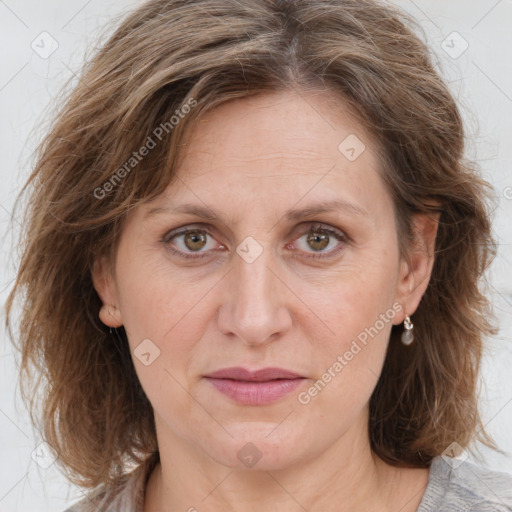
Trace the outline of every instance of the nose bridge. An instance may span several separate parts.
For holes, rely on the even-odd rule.
[[[235,261],[235,269],[234,276],[237,282],[234,287],[237,289],[238,299],[237,304],[246,307],[258,305],[259,309],[265,306],[263,309],[269,308],[272,304],[272,296],[273,282],[275,278],[270,268],[272,258],[270,249],[268,247],[264,249],[261,245],[257,246],[257,242],[249,241],[241,243],[237,249],[237,257]]]
[[[229,304],[224,304],[220,318],[222,322],[221,329],[226,333],[236,334],[247,343],[254,344],[265,343],[275,334],[288,328],[291,320],[283,302],[283,290],[279,288],[285,285],[275,276],[273,252],[269,247],[252,237],[247,237],[238,245],[233,262],[234,267],[229,281]]]

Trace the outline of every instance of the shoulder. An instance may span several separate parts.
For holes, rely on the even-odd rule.
[[[464,461],[437,456],[433,459],[430,469],[428,484],[417,512],[487,512],[512,512],[512,474],[495,471],[468,461]]]
[[[99,488],[87,495],[81,500],[65,510],[64,512],[142,512],[144,504],[144,496],[146,483],[153,468],[157,461],[154,457],[150,459],[119,479],[116,485],[108,488],[104,487]]]

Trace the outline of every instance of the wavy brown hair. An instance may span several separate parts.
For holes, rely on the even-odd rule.
[[[401,255],[406,258],[413,239],[413,214],[441,212],[431,279],[414,317],[416,342],[408,348],[400,343],[401,326],[393,326],[383,371],[370,400],[369,434],[372,448],[379,457],[396,466],[425,467],[453,441],[467,448],[473,439],[498,449],[483,427],[478,409],[478,376],[484,338],[496,332],[490,304],[483,291],[485,271],[497,251],[491,231],[488,184],[480,178],[475,165],[465,160],[463,123],[454,99],[435,69],[427,46],[416,33],[417,26],[409,17],[389,5],[370,0],[150,0],[129,14],[85,66],[78,84],[66,98],[38,152],[36,165],[21,193],[25,198],[20,270],[7,303],[9,331],[20,351],[21,383],[34,422],[40,425],[45,439],[55,449],[70,481],[89,487],[113,484],[131,465],[140,463],[158,452],[152,408],[137,379],[123,327],[111,332],[97,317],[101,303],[90,278],[93,262],[102,255],[113,255],[128,210],[159,195],[173,180],[183,139],[203,113],[227,101],[266,92],[326,90],[350,108],[378,143],[382,172],[394,201]],[[128,171],[119,170],[164,122],[167,127],[153,149]],[[16,335],[11,330],[15,300],[20,299],[21,314]],[[169,122],[173,115],[181,118],[171,129]],[[182,115],[193,100],[196,106]]]

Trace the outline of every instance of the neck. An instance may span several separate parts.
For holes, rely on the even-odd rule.
[[[335,509],[339,512],[390,511],[415,512],[428,482],[428,469],[396,468],[385,463],[372,452],[364,435],[367,429],[360,429],[357,435],[341,436],[329,450],[314,458],[299,461],[282,469],[269,471],[265,470],[230,468],[216,462],[193,446],[171,435],[159,436],[160,460],[151,475],[147,485],[144,512],[204,511],[247,512],[256,510],[272,510],[278,512],[297,512]],[[157,430],[162,434],[163,425],[158,425]]]

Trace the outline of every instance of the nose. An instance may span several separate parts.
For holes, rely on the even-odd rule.
[[[233,259],[234,268],[229,273],[225,284],[227,288],[226,299],[220,308],[218,320],[220,330],[223,334],[238,338],[250,346],[264,345],[277,339],[290,329],[292,324],[292,319],[286,299],[292,295],[279,272],[273,269],[279,268],[272,259],[271,250],[265,249],[255,260],[251,262],[236,254]]]

